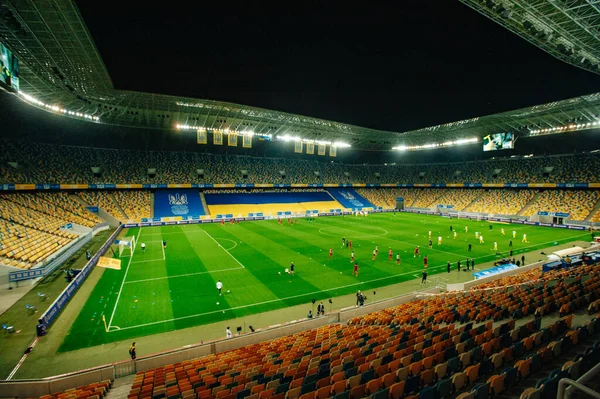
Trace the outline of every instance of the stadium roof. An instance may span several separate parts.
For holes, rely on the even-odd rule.
[[[395,146],[416,146],[484,136],[491,133],[516,132],[524,136],[587,129],[598,125],[600,116],[600,92],[572,99],[405,132],[393,132],[376,130],[320,119],[225,102],[118,90],[114,89],[108,71],[73,0],[0,0],[0,41],[15,53],[20,62],[20,90],[27,96],[21,96],[35,105],[73,117],[92,116],[101,123],[148,128],[174,129],[176,125],[238,131],[251,131],[257,134],[300,137],[304,139],[347,143],[358,149],[375,150],[389,150]],[[492,1],[460,0],[497,21],[494,13],[508,14],[511,21],[521,14],[538,29],[540,20],[553,32],[564,32],[563,39],[574,45],[568,48],[586,51],[586,59],[596,62],[600,57],[597,27],[593,32],[590,27],[598,18],[598,3],[593,1],[583,2],[581,8],[556,6],[554,11],[547,6],[566,3],[561,1]],[[539,34],[528,28],[525,33],[517,32],[532,42],[538,39]],[[585,24],[576,18],[579,12],[586,12]],[[506,24],[511,30],[516,31],[510,24]],[[157,66],[157,79],[161,72]],[[524,28],[530,26],[521,22]]]

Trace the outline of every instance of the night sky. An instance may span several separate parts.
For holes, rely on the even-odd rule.
[[[272,2],[250,2],[166,1],[159,7],[149,6],[150,1],[76,1],[117,89],[130,90],[226,101],[316,117],[385,130],[404,131],[568,98],[600,91],[600,77],[561,62],[455,0],[414,0],[361,2],[358,8],[348,7],[350,3],[334,1]]]

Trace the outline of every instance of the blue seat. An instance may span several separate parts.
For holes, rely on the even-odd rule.
[[[489,390],[490,388],[489,383],[484,383],[480,384],[476,384],[471,391],[475,393],[475,398],[473,399],[487,399],[489,396]]]
[[[236,399],[242,399],[248,396],[250,396],[251,392],[250,389],[246,389],[241,391],[236,394]]]
[[[436,392],[437,394],[435,387],[426,387],[421,390],[419,395],[419,399],[436,399]]]
[[[531,359],[531,363],[530,368],[532,372],[535,372],[541,370],[542,366],[543,366],[542,361],[540,356],[536,353],[537,354],[532,354],[529,358]]]
[[[278,385],[275,391],[275,394],[284,393],[288,391],[289,389],[289,383],[286,383]]]
[[[316,381],[315,381],[308,383],[304,382],[301,388],[301,395],[307,393],[312,392],[316,390]]]
[[[357,375],[358,371],[358,367],[353,367],[351,368],[346,370],[345,373],[345,378],[347,379],[353,376]]]
[[[375,370],[368,370],[361,375],[360,384],[365,384],[375,378]]]
[[[437,395],[438,399],[443,399],[448,398],[451,396],[452,390],[452,383],[450,379],[448,378],[443,378],[438,381],[436,385]]]
[[[349,393],[348,391],[344,391],[344,392],[339,393],[334,396],[333,399],[349,399]]]
[[[388,399],[389,395],[389,391],[388,389],[384,389],[374,393],[371,397],[371,399]]]
[[[450,374],[454,374],[454,373],[459,371],[460,369],[460,359],[457,357],[453,357],[448,360],[448,373]]]
[[[518,378],[518,374],[517,369],[513,367],[509,367],[509,368],[504,369],[503,374],[505,374],[505,379],[504,383],[505,389],[507,389],[513,386],[517,383]]]
[[[420,376],[412,376],[407,378],[405,385],[405,394],[410,394],[419,390],[420,378]]]
[[[350,361],[350,362],[345,363],[342,368],[342,371],[346,371],[354,367],[354,361]]]

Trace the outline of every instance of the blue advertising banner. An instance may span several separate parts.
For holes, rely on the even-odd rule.
[[[507,188],[527,188],[528,186],[528,184],[526,183],[504,183],[504,187]]]
[[[90,184],[88,185],[90,189],[116,189],[116,184]]]
[[[44,275],[44,271],[43,267],[38,269],[34,269],[26,271],[18,272],[10,272],[9,275],[9,282],[13,282],[35,278],[41,277]]]
[[[496,266],[495,267],[474,273],[473,272],[473,276],[477,279],[487,277],[501,273],[511,270],[517,269],[518,267],[517,265],[513,264],[506,264],[502,265]]]
[[[36,184],[35,187],[36,190],[56,190],[60,189],[60,184]]]
[[[15,190],[15,185],[13,184],[1,184],[0,186],[0,190],[5,191],[11,191]]]
[[[463,187],[474,188],[480,188],[482,187],[482,183],[464,183]]]

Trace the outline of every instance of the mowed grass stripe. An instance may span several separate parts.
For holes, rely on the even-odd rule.
[[[465,220],[450,220],[433,216],[405,214],[372,214],[365,218],[347,217],[318,218],[314,223],[299,219],[297,224],[279,226],[276,221],[243,222],[238,225],[199,225],[152,227],[143,229],[139,241],[156,242],[162,258],[161,239],[167,238],[166,260],[162,262],[133,263],[132,276],[161,276],[160,285],[149,285],[145,283],[123,284],[123,311],[132,312],[130,316],[116,314],[117,319],[126,329],[105,334],[98,321],[104,307],[110,313],[125,272],[106,269],[59,350],[64,351],[233,318],[303,303],[309,304],[311,299],[322,300],[330,297],[413,279],[422,269],[422,258],[412,258],[413,245],[420,245],[423,254],[429,254],[430,273],[445,272],[445,261],[452,260],[454,270],[457,259],[446,253],[427,249],[427,231],[432,230],[435,240],[439,232],[446,234],[440,250],[477,259],[494,259],[495,255],[491,250],[494,240],[498,241],[501,251],[506,255],[510,232],[514,229],[519,235],[513,240],[515,253],[587,236],[582,232],[521,225],[494,225],[493,230],[489,232],[489,223]],[[342,235],[352,239],[361,269],[359,278],[351,276],[350,250],[340,248]],[[388,246],[402,254],[402,265],[398,267],[387,259]],[[220,278],[226,289],[233,291],[221,300],[217,298],[215,283]],[[289,276],[277,273],[288,267],[291,260],[297,264],[297,274],[292,282]],[[130,309],[132,296],[144,297],[140,305],[148,312],[138,312]],[[476,229],[484,233],[486,244],[480,246],[473,237]],[[380,254],[377,260],[371,262],[370,257],[375,244],[379,244]],[[223,266],[239,267],[232,256],[244,265],[246,269],[226,271]],[[459,231],[457,241],[451,240],[449,224]],[[524,232],[528,234],[530,244],[519,243]],[[179,277],[183,272],[210,273]],[[328,247],[334,248],[333,260],[328,259]],[[205,231],[219,243],[205,244],[205,240],[212,241]],[[139,291],[126,291],[129,285],[139,287]],[[468,242],[473,243],[473,253],[467,253]],[[508,234],[502,237],[499,230],[503,226]],[[137,234],[137,230],[130,230],[125,235]],[[465,225],[470,226],[468,235],[463,230]],[[158,303],[154,296],[160,296]],[[229,255],[222,248],[228,249]]]

